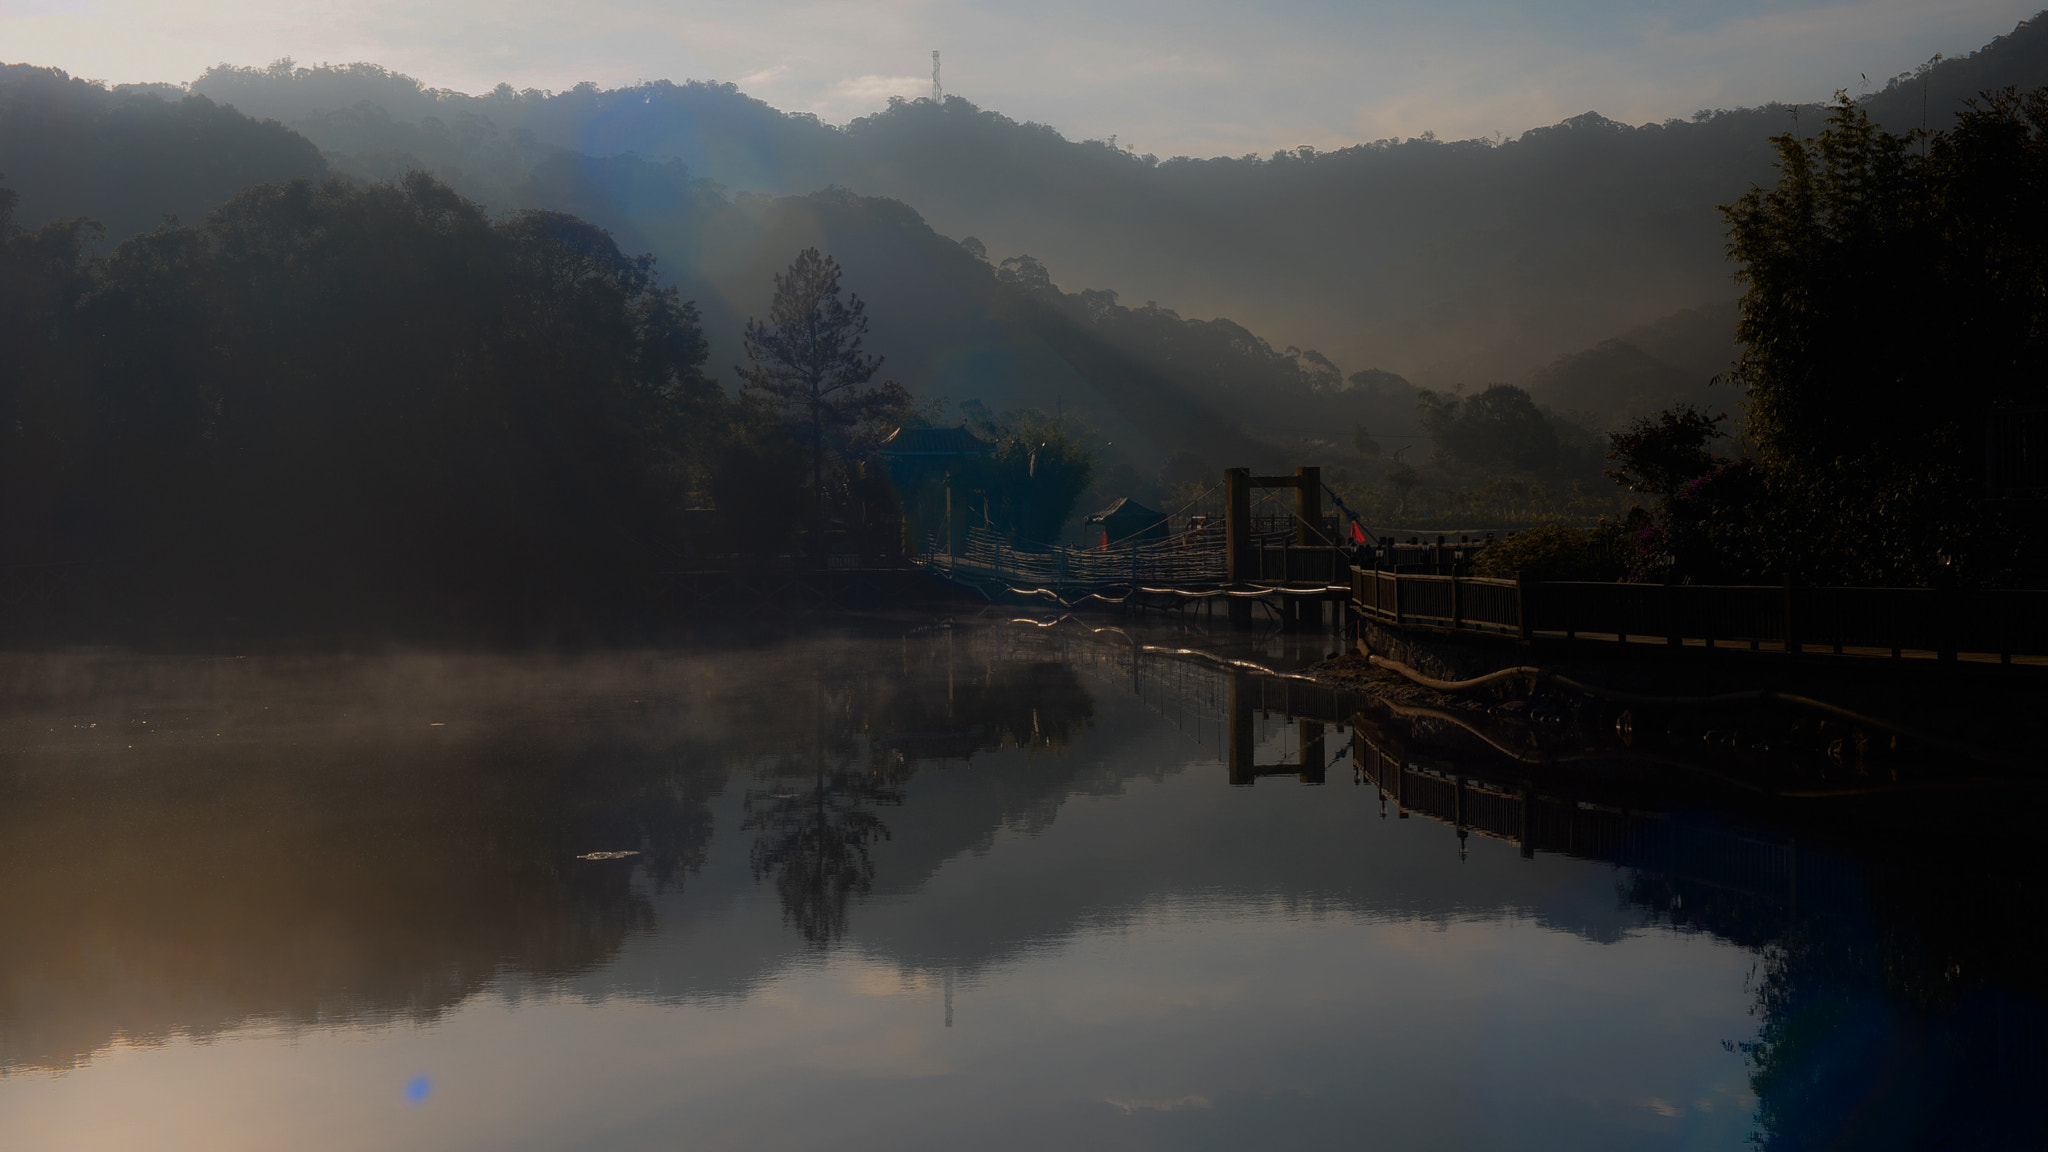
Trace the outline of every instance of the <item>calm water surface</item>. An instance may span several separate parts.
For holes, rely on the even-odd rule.
[[[195,660],[98,654],[11,658],[0,754],[0,1147],[10,1149],[1324,1148],[1813,1148],[1846,1131],[1912,1148],[1983,1131],[2020,1132],[2040,1099],[2040,1003],[2013,941],[2041,898],[2010,852],[1987,863],[1938,845],[1902,888],[1865,843],[1685,795],[1660,800],[1629,779],[1542,781],[1443,724],[1365,718],[1356,699],[1135,648],[1131,637],[1072,627],[901,625],[701,651],[569,657],[422,655]],[[1322,653],[1268,648],[1281,664]]]

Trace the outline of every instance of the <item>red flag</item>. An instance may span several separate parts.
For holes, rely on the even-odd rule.
[[[1353,519],[1351,523],[1352,535],[1355,543],[1360,544],[1365,544],[1368,538],[1357,520]]]

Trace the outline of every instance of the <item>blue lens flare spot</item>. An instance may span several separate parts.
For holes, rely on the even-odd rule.
[[[432,1085],[429,1077],[423,1075],[412,1078],[408,1083],[405,1090],[405,1096],[408,1104],[417,1106],[425,1101],[431,1093]]]

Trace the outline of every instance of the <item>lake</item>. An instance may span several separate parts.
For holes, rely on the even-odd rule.
[[[876,621],[705,642],[691,649],[570,654],[276,653],[207,658],[91,652],[4,657],[0,675],[0,1146],[9,1149],[437,1149],[1148,1148],[1632,1149],[2041,1146],[2044,1016],[2032,936],[2044,896],[2032,863],[2037,792],[1918,791],[1788,805],[1599,762],[1565,776],[1515,761],[1449,721],[1385,714],[1363,698],[1168,649],[1187,646],[1285,671],[1320,658],[1329,638],[1221,637],[995,621]]]

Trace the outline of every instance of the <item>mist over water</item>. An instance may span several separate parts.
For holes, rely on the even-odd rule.
[[[686,650],[511,657],[463,652],[188,659],[103,652],[8,658],[4,720],[0,981],[0,1147],[423,1147],[702,1146],[1228,1146],[1281,1130],[1296,1147],[1349,1145],[1365,1130],[1401,1146],[1569,1148],[1735,1147],[1763,1121],[1754,1085],[1790,1020],[1770,990],[1804,978],[1880,1011],[1947,1020],[1864,989],[1840,964],[1806,973],[1788,955],[1874,952],[1864,867],[1852,849],[1801,848],[1802,880],[1728,881],[1697,849],[1651,859],[1584,840],[1576,855],[1456,830],[1426,809],[1391,819],[1385,794],[1352,768],[1359,740],[1386,742],[1389,729],[1352,726],[1351,704],[1188,659],[1145,655],[1117,630],[905,623]],[[1646,814],[1676,844],[1798,844],[1774,827],[1684,805]],[[1226,762],[1236,716],[1274,776],[1233,788]],[[1312,638],[1245,652],[1281,664],[1318,657]]]

